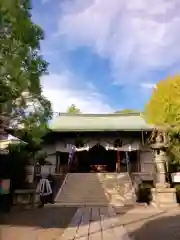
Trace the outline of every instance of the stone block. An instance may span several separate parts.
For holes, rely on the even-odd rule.
[[[176,189],[174,188],[158,187],[151,189],[152,193],[152,203],[158,206],[159,207],[173,207],[178,206],[176,198]]]

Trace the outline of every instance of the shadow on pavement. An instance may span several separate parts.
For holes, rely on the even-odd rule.
[[[24,227],[24,226],[28,227],[47,228],[64,228],[68,225],[71,220],[77,209],[76,207],[68,207],[51,206],[53,207],[49,206],[41,209],[23,210],[15,210],[13,211],[7,215],[0,218],[0,222],[1,226],[6,225],[16,227],[14,226],[19,226]]]
[[[147,219],[147,222],[146,222],[135,230],[130,231],[130,233],[133,237],[133,240],[161,240],[159,239],[168,240],[179,240],[180,238],[180,212],[177,211],[177,212],[167,214],[172,216],[157,216],[157,218],[155,219]]]
[[[3,234],[2,240],[16,239],[21,240],[27,240],[26,236],[30,236],[34,233],[34,237],[31,237],[31,240],[37,239],[50,240],[57,239],[57,235],[59,237],[70,222],[77,210],[77,207],[67,207],[54,205],[50,205],[42,209],[18,210],[12,210],[7,216],[7,214],[2,218],[0,217],[0,229]],[[92,175],[93,177],[92,181],[94,188],[84,180],[84,183],[85,191],[82,191],[80,183],[75,182],[73,197],[77,200],[78,194],[75,196],[76,193],[79,192],[80,197],[88,201],[90,195],[93,197],[93,193],[97,198],[98,196],[99,204],[97,200],[97,207],[101,205],[100,203],[103,202],[107,206],[110,200],[105,193],[101,183],[96,175]],[[91,222],[96,222],[100,216],[96,216],[95,212],[91,210],[88,218],[89,218]],[[106,187],[111,189],[117,182],[112,181],[112,183],[107,181]],[[122,207],[122,212],[127,212],[134,206],[130,205],[125,208]],[[89,221],[80,217],[79,224],[81,219],[83,219],[80,225],[87,225]],[[122,197],[125,192],[124,181],[122,185],[123,190]],[[35,236],[38,234],[42,236],[40,239]],[[57,186],[57,190],[59,188],[62,182],[58,181],[61,183]],[[105,218],[109,218],[107,211]],[[58,200],[62,200],[61,198]]]

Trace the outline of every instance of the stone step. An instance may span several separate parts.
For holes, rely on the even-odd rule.
[[[63,200],[63,198],[60,200],[56,202],[73,202],[71,203],[76,202],[85,202],[83,203],[92,202],[98,202],[96,203],[101,202],[113,202],[110,200],[102,199],[96,200],[98,199],[70,199],[64,198]],[[121,201],[115,200],[118,202],[123,202],[123,203],[126,201]]]
[[[77,204],[89,205],[94,204],[98,204],[102,205],[103,204],[107,205],[109,202],[114,203],[118,206],[122,206],[127,203],[129,204],[135,202],[134,193],[132,186],[131,180],[128,174],[106,173],[73,173],[67,175],[66,181],[62,188],[57,200],[58,204],[66,205],[66,204],[70,205]]]
[[[59,204],[59,202],[55,204],[58,206],[66,206],[71,207],[69,206],[73,207],[86,206],[90,206],[88,207],[93,206],[97,206],[95,207],[102,206],[109,206],[110,204],[105,202],[99,203],[101,202],[97,203],[90,203],[92,202],[87,203],[83,203],[79,202],[73,203],[60,202]]]
[[[70,195],[66,195],[62,196],[59,200],[60,201],[63,199],[67,199],[67,202],[69,198],[69,201],[78,200],[76,199],[85,200],[98,200],[96,201],[102,200],[106,200],[111,199],[106,197],[107,196],[101,197],[96,198],[98,197],[90,197],[86,196],[82,197],[84,196],[78,197],[74,197]],[[122,199],[120,198],[113,198],[116,199]]]
[[[75,196],[68,194],[66,194],[64,195],[60,198],[65,198],[70,197],[72,199],[108,199],[107,196],[103,195],[105,196],[99,196],[101,195],[92,197],[85,195],[81,195],[81,197],[77,196],[76,198]],[[121,198],[117,198],[115,199],[119,199]]]
[[[104,200],[103,198],[101,199],[94,198],[94,199],[85,198],[79,199],[81,198],[63,198],[61,199],[57,202],[61,202],[65,201],[70,202],[75,202],[73,201],[78,202],[92,202],[90,201],[96,202],[94,201],[99,202],[107,202],[111,201],[105,198]]]
[[[100,179],[104,180],[102,179],[110,179],[108,180],[113,179],[111,180],[116,179],[126,180],[128,181],[130,179],[128,175],[129,174],[124,174],[118,173],[120,174],[114,173],[115,174],[110,174],[104,173],[106,174],[100,173],[71,173],[71,176],[70,177],[75,179],[75,178],[79,179],[79,175],[81,178],[88,179],[93,179],[91,180],[95,179],[94,180]]]
[[[58,199],[60,199],[64,198],[65,200],[65,198],[76,199],[97,199],[97,201],[100,199],[112,199],[110,197],[103,195],[105,196],[98,196],[90,197],[86,195],[82,195],[79,197],[80,196],[74,197],[73,195],[69,195],[67,194],[62,196],[60,196],[62,197]]]

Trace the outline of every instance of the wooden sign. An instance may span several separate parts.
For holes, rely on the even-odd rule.
[[[180,183],[180,172],[175,172],[177,173],[173,173],[171,174],[172,178],[172,182],[176,183]]]

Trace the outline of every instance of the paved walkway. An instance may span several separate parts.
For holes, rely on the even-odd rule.
[[[83,208],[78,208],[78,209],[71,222],[64,232],[60,239],[65,240],[79,240],[77,239],[86,240],[90,239],[95,240],[109,240],[113,238],[115,240],[130,240],[130,239],[126,230],[120,223],[118,218],[113,208],[111,207],[81,207]]]
[[[10,240],[14,239],[23,240],[53,240],[80,239],[78,240],[91,239],[95,240],[99,239],[103,240],[112,238],[122,240],[127,240],[129,235],[134,240],[157,240],[161,239],[166,240],[180,240],[180,209],[177,209],[166,211],[151,207],[145,208],[147,207],[123,208],[119,209],[117,217],[110,208],[94,207],[82,208],[53,206],[49,206],[42,209],[28,210],[19,212],[15,211],[5,218],[1,218],[0,233],[0,240]]]
[[[73,207],[68,208],[56,206],[49,206],[42,209],[27,210],[21,211],[14,211],[3,219],[1,219],[0,232],[0,240],[10,240],[14,239],[21,240],[57,240],[62,234],[76,212],[77,208]]]
[[[119,219],[121,223],[126,229],[131,237],[132,236],[133,236],[133,240],[161,240],[159,239],[168,240],[179,240],[180,238],[180,208],[172,209],[170,209],[165,211],[158,209],[152,208],[148,208],[145,210],[140,211],[142,210],[135,209],[119,215]]]

